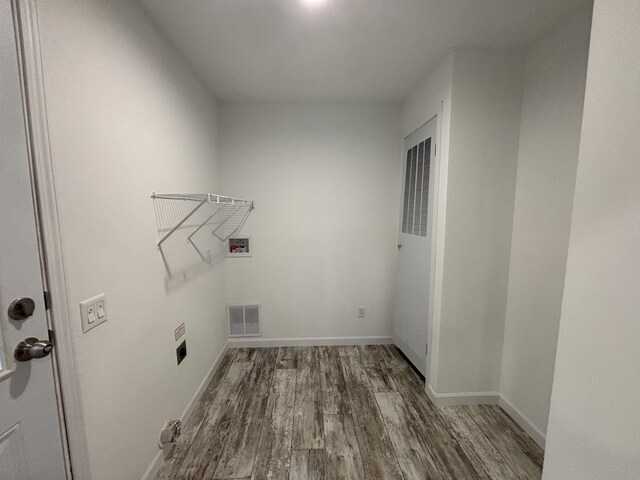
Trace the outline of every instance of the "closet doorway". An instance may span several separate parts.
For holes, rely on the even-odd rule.
[[[433,218],[437,117],[435,117],[404,139],[403,182],[400,222],[398,236],[398,248],[394,321],[394,341],[406,356],[422,374],[426,376],[426,364],[429,329],[428,325],[429,303],[430,299],[433,228]]]

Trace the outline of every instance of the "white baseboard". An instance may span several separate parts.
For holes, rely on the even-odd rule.
[[[545,449],[546,437],[529,419],[498,392],[474,392],[452,393],[445,393],[441,394],[435,393],[431,385],[427,386],[427,394],[435,406],[458,405],[498,405],[503,408],[508,415],[544,450]]]
[[[539,430],[529,419],[506,399],[501,395],[499,401],[499,406],[503,408],[516,423],[521,426],[521,427],[544,451],[546,442],[546,435]]]
[[[212,366],[187,405],[185,409],[179,417],[182,422],[186,421],[192,413],[205,390],[213,377],[230,345],[226,344]],[[141,480],[153,480],[164,464],[164,453],[162,449],[159,450],[143,475]]]
[[[273,347],[296,346],[323,346],[348,345],[393,344],[391,336],[377,336],[375,337],[318,337],[296,338],[230,338],[228,344],[228,348],[257,347]]]
[[[481,405],[486,404],[491,405],[498,404],[500,396],[499,392],[472,392],[450,393],[435,393],[431,385],[428,385],[427,393],[431,400],[436,406],[457,405]]]

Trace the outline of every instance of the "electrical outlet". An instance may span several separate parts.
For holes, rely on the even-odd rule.
[[[358,306],[357,309],[357,317],[360,318],[365,318],[365,307],[363,306]]]

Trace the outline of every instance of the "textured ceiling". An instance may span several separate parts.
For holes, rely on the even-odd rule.
[[[310,8],[301,0],[139,0],[140,4],[164,35],[186,59],[219,99],[233,101],[322,101],[345,102],[400,102],[429,70],[451,47],[517,47],[525,45],[539,37],[586,1],[582,0],[326,0],[324,4]]]

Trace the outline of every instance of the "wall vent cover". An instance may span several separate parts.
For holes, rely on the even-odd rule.
[[[427,223],[429,188],[431,157],[431,138],[429,138],[407,150],[407,154],[405,174],[402,225],[402,233],[426,237],[427,235]]]
[[[228,337],[261,336],[261,305],[257,304],[240,305],[234,304],[232,305],[227,305],[227,316],[229,328],[228,331]]]

